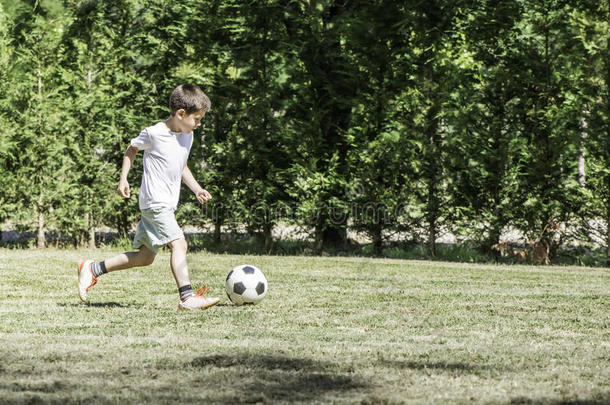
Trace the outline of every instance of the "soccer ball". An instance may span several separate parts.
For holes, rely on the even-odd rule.
[[[251,304],[256,304],[263,300],[267,293],[268,287],[267,281],[261,270],[254,266],[250,265],[240,265],[232,269],[227,276],[225,286],[227,295],[231,302],[236,305]]]

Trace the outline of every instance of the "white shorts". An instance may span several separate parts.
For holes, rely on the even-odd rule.
[[[174,210],[167,208],[154,208],[152,209],[145,209],[141,211],[141,219],[137,227],[133,242],[133,248],[138,249],[144,245],[156,254],[161,247],[173,241],[185,237],[175,218]]]

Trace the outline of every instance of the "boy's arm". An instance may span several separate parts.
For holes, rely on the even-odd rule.
[[[182,180],[193,192],[197,198],[200,203],[204,203],[211,199],[212,197],[209,192],[201,187],[194,177],[187,165],[185,165],[182,174]]]
[[[130,187],[127,178],[128,174],[135,159],[135,157],[138,151],[138,148],[130,145],[127,149],[124,155],[123,159],[118,188],[117,190],[120,195],[125,198],[130,198]]]

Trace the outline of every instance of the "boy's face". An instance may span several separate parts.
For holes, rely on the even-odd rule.
[[[192,132],[201,125],[201,122],[207,112],[203,109],[200,110],[191,114],[187,114],[185,110],[181,109],[176,112],[176,114],[181,131],[186,134]]]

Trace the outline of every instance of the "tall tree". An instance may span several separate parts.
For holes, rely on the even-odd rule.
[[[237,131],[243,138],[243,144],[238,146],[239,160],[239,176],[242,186],[237,189],[236,201],[244,205],[243,209],[248,225],[252,228],[262,230],[266,250],[271,250],[272,230],[278,220],[278,207],[287,197],[284,189],[286,170],[289,166],[286,148],[285,135],[281,124],[284,107],[282,97],[283,89],[286,82],[286,59],[281,55],[286,36],[282,22],[283,10],[276,1],[245,5],[241,4],[235,11],[233,19],[241,17],[238,27],[243,28],[235,37],[232,49],[234,60],[241,73],[236,79],[236,83],[244,95],[241,114],[237,124]]]
[[[356,73],[358,98],[353,100],[352,121],[348,133],[353,146],[348,155],[349,174],[347,178],[348,185],[346,190],[354,229],[364,233],[372,240],[374,253],[381,254],[384,241],[390,232],[396,230],[399,223],[398,215],[413,187],[413,183],[406,180],[415,178],[412,167],[416,160],[408,141],[406,128],[401,124],[401,95],[405,88],[413,85],[408,79],[410,55],[406,52],[407,46],[408,28],[406,7],[391,1],[380,1],[362,5],[355,10],[345,31],[347,51],[358,69]]]
[[[0,128],[3,128],[0,138],[0,166],[6,170],[9,167],[13,166],[10,162],[14,159],[12,143],[16,142],[14,128],[11,124],[13,113],[11,105],[6,96],[10,89],[9,71],[12,67],[11,61],[13,57],[13,48],[10,36],[10,25],[11,21],[0,3]],[[2,234],[2,227],[5,221],[14,209],[11,203],[14,199],[14,189],[15,184],[12,176],[4,175],[0,174],[0,241]]]
[[[67,100],[62,97],[61,93],[65,86],[62,79],[62,61],[63,49],[61,41],[65,20],[59,16],[52,17],[46,14],[47,10],[36,7],[33,12],[26,11],[17,18],[15,27],[19,45],[15,49],[14,63],[15,68],[11,71],[11,88],[6,97],[14,108],[14,125],[19,126],[18,141],[14,142],[13,154],[14,159],[8,169],[13,173],[16,184],[16,199],[23,208],[14,214],[14,219],[25,226],[34,226],[37,230],[37,246],[41,248],[46,246],[46,231],[57,217],[53,213],[59,207],[70,203],[65,197],[66,191],[69,187],[69,171],[72,164],[69,158],[69,136],[65,129],[71,118],[67,112]]]
[[[524,174],[522,178],[523,201],[513,201],[518,204],[519,220],[514,223],[531,241],[550,247],[549,255],[553,256],[563,234],[559,231],[559,224],[569,222],[573,217],[580,192],[577,180],[577,159],[580,134],[578,115],[566,113],[572,109],[568,92],[570,69],[564,69],[572,64],[571,58],[573,38],[568,27],[569,15],[572,9],[567,2],[555,0],[532,4],[524,3],[524,12],[518,27],[520,38],[521,67],[516,73],[523,83],[522,112],[520,118],[530,153],[524,158]],[[580,111],[583,106],[578,106],[576,111]]]
[[[571,15],[571,33],[579,41],[581,62],[575,67],[579,73],[574,82],[578,86],[575,90],[581,111],[586,112],[581,118],[587,122],[587,132],[584,141],[587,156],[586,165],[588,173],[583,193],[587,196],[586,203],[582,207],[578,238],[580,242],[593,247],[602,242],[606,250],[606,265],[610,267],[610,64],[610,7],[607,2],[581,1]]]
[[[284,22],[299,62],[290,72],[290,80],[295,88],[295,94],[290,101],[288,113],[293,120],[292,124],[300,135],[291,149],[295,151],[292,172],[296,180],[290,192],[298,202],[297,211],[303,212],[313,226],[315,243],[318,250],[325,246],[343,246],[347,241],[347,229],[348,209],[344,193],[348,173],[347,156],[351,146],[346,134],[351,120],[351,107],[355,95],[354,66],[350,65],[345,53],[342,29],[348,21],[356,5],[345,1],[331,0],[302,3],[283,2],[285,9]]]
[[[75,164],[73,175],[78,187],[71,189],[71,198],[76,202],[70,207],[71,215],[65,215],[67,222],[62,228],[72,230],[76,242],[94,248],[96,244],[96,229],[104,224],[108,214],[112,215],[121,204],[115,191],[117,181],[116,162],[121,147],[120,126],[126,124],[126,106],[120,103],[119,82],[123,74],[120,57],[124,50],[122,46],[125,40],[118,28],[126,22],[129,8],[127,4],[113,4],[101,2],[89,2],[76,5],[73,19],[64,38],[67,59],[64,77],[69,87],[68,93],[72,99],[70,111],[75,126],[71,129],[72,141],[70,155]]]
[[[449,43],[448,35],[451,31],[455,13],[460,7],[451,6],[441,1],[413,4],[413,28],[412,51],[414,55],[414,73],[415,81],[411,108],[416,112],[409,117],[413,136],[418,142],[421,148],[419,158],[421,162],[420,185],[418,196],[423,205],[422,209],[425,225],[426,243],[429,254],[436,257],[436,243],[443,227],[447,222],[447,199],[445,191],[445,169],[446,163],[445,140],[447,125],[444,115],[443,106],[446,100],[449,74],[448,67],[452,64],[446,59],[451,55],[448,51]]]
[[[512,1],[480,2],[476,7],[465,10],[458,17],[456,29],[459,34],[454,37],[451,49],[454,70],[452,88],[449,94],[446,108],[450,111],[451,135],[447,141],[449,190],[452,198],[451,220],[457,232],[474,241],[487,253],[500,254],[491,247],[500,243],[502,234],[517,215],[514,202],[518,200],[521,193],[519,178],[523,170],[522,163],[526,145],[518,118],[522,85],[518,71],[520,63],[516,25],[520,20],[522,11],[518,3]]]
[[[114,2],[72,2],[74,19],[65,36],[68,55],[67,62],[70,93],[74,98],[72,109],[73,116],[78,118],[78,124],[74,129],[75,143],[74,158],[79,168],[78,174],[81,187],[79,192],[82,197],[77,225],[88,241],[88,245],[93,245],[95,240],[94,230],[102,224],[114,227],[125,238],[137,219],[137,204],[135,199],[125,200],[118,197],[115,191],[123,153],[130,139],[134,137],[145,127],[164,117],[167,113],[167,100],[166,87],[171,86],[166,78],[172,71],[166,66],[159,66],[160,61],[166,58],[165,53],[176,50],[164,42],[166,31],[155,26],[155,21],[164,18],[164,10],[168,10],[165,2],[151,2],[148,7],[142,8],[137,0],[123,0]],[[131,178],[136,180],[141,169],[141,160],[137,159]],[[137,195],[138,185],[136,181],[132,194]],[[153,47],[153,43],[159,43],[160,47]]]

